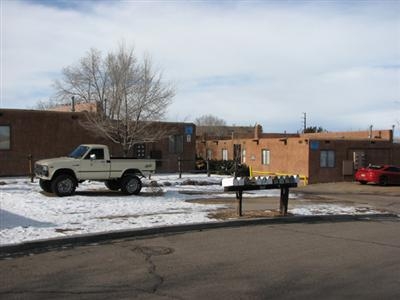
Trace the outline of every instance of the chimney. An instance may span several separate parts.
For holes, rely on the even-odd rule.
[[[394,135],[395,129],[395,125],[392,125],[392,129],[389,133],[389,138],[391,143],[395,142],[394,141]]]
[[[254,140],[259,140],[260,136],[261,138],[262,130],[262,126],[258,124],[255,125],[254,136]]]

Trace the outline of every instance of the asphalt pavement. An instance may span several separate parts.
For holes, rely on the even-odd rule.
[[[112,240],[101,243],[8,258],[0,261],[0,299],[7,299],[346,299],[400,299],[400,226],[399,217],[366,219],[357,221],[309,222],[302,223],[251,225],[237,227],[208,229],[180,233],[151,235],[147,237]]]

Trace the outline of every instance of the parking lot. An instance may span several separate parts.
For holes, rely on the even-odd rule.
[[[398,218],[390,219],[373,219],[349,222],[327,222],[246,226],[196,231],[172,235],[166,234],[144,238],[135,238],[111,241],[101,244],[84,246],[13,258],[0,261],[0,298],[9,299],[135,299],[336,299],[399,299],[400,295],[400,224]]]
[[[339,182],[335,183],[331,183],[313,184],[296,188],[290,190],[289,211],[296,212],[302,209],[310,211],[315,215],[320,214],[338,214],[389,213],[400,214],[400,186],[394,186],[362,185],[356,182]],[[243,206],[244,218],[249,217],[261,217],[276,216],[279,205],[279,197],[249,197],[244,194]],[[230,203],[229,208],[220,210],[214,214],[214,218],[233,218],[237,217],[236,208],[236,200],[232,192],[232,198],[222,200],[218,198],[210,199],[199,199],[193,201],[205,204],[213,204]]]

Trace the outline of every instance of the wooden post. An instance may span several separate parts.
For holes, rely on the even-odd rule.
[[[237,206],[237,215],[241,217],[242,215],[242,200],[243,190],[240,190],[236,192]]]
[[[31,181],[32,184],[34,181],[33,163],[33,158],[32,154],[29,154],[28,156],[29,170],[29,174]]]
[[[178,165],[179,179],[183,178],[182,177],[182,170],[181,161],[181,157],[178,157]]]
[[[289,192],[289,188],[287,186],[279,188],[281,189],[280,198],[280,214],[284,216],[286,216],[287,215],[288,207]]]
[[[210,177],[210,163],[208,158],[206,161],[207,172],[207,176]]]

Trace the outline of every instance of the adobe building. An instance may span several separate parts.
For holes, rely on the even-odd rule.
[[[28,157],[32,156],[34,162],[41,159],[68,155],[79,144],[90,143],[107,144],[113,156],[123,156],[122,148],[110,141],[99,137],[82,127],[82,121],[86,120],[86,114],[82,112],[63,112],[32,110],[0,109],[0,176],[14,176],[27,175],[31,172]],[[161,122],[162,127],[168,132],[168,136],[157,142],[136,145],[127,156],[137,158],[152,158],[157,160],[157,173],[178,171],[178,157],[181,161],[182,171],[192,171],[195,167],[195,144],[196,126],[191,123],[181,123]]]
[[[393,130],[379,130],[347,132],[330,132],[307,134],[263,133],[261,126],[256,125],[252,136],[243,137],[243,136],[236,137],[234,131],[230,137],[216,139],[205,135],[197,138],[197,156],[207,159],[226,160],[232,160],[236,159],[252,168],[256,176],[268,172],[292,174],[297,174],[307,177],[309,183],[319,183],[352,180],[354,174],[357,169],[370,163],[375,164],[400,164],[400,144],[393,143]]]

